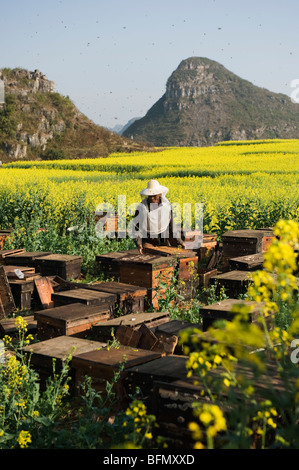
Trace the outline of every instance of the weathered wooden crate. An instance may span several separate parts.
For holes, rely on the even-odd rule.
[[[117,296],[114,294],[92,290],[78,288],[65,291],[57,292],[52,294],[52,298],[55,307],[79,302],[80,303],[85,305],[92,306],[105,305],[108,311],[112,314],[115,309],[115,307],[117,300]]]
[[[259,253],[264,253],[267,249],[269,245],[275,237],[272,231],[268,229],[262,230],[251,230],[234,230],[225,232],[222,236],[223,249],[222,254],[222,269],[228,269],[229,263],[229,259],[232,258]]]
[[[3,266],[1,264],[0,266],[0,319],[4,318],[15,311],[16,307],[13,295]]]
[[[25,251],[25,249],[8,249],[6,250],[0,250],[0,264],[4,265],[5,263],[5,258],[10,255],[18,253],[21,253]]]
[[[84,376],[89,375],[91,379],[92,386],[96,391],[105,392],[106,388],[106,381],[111,382],[118,371],[122,368],[119,379],[114,386],[117,394],[119,406],[128,399],[123,382],[127,376],[127,370],[131,367],[151,362],[159,358],[160,354],[155,352],[123,346],[118,348],[105,348],[98,350],[94,350],[86,353],[74,354],[72,361],[72,366],[76,371],[75,375],[76,391],[78,395],[82,394],[81,386]]]
[[[25,266],[37,268],[37,264],[36,262],[38,258],[45,256],[50,254],[50,252],[41,252],[43,251],[30,252],[22,251],[24,252],[14,253],[9,255],[5,257],[5,265]]]
[[[9,279],[9,284],[14,300],[16,307],[22,310],[29,310],[31,309],[33,293],[34,293],[34,280],[20,279]]]
[[[263,253],[257,253],[255,254],[242,256],[234,258],[229,259],[229,268],[231,271],[235,270],[248,271],[252,271],[259,270],[263,269],[264,255]]]
[[[149,254],[129,254],[125,257],[119,258],[120,272],[120,282],[141,286],[147,288],[147,298],[150,305],[145,305],[147,309],[152,304],[154,308],[158,308],[159,304],[159,299],[165,298],[166,290],[161,284],[162,283],[167,286],[170,286],[175,274],[176,270],[177,259],[171,256],[161,256]]]
[[[40,378],[41,388],[44,389],[47,379],[53,376],[53,358],[55,361],[55,372],[56,374],[60,372],[64,363],[71,354],[73,359],[74,354],[79,354],[107,346],[106,344],[86,339],[78,338],[71,336],[60,336],[48,340],[42,341],[25,346],[23,350],[25,355],[30,358],[30,364],[38,373]],[[69,364],[70,368],[69,375],[73,381],[75,377],[75,371],[72,366],[72,358]]]
[[[119,278],[120,275],[119,262],[120,259],[127,256],[129,254],[135,254],[135,255],[139,253],[137,249],[130,250],[124,251],[105,253],[107,254],[96,255],[96,262],[98,263],[99,269],[104,275],[110,278]]]
[[[185,300],[189,300],[196,294],[196,290],[199,284],[199,279],[197,275],[198,263],[198,257],[195,251],[180,248],[164,246],[155,247],[148,243],[144,244],[144,252],[164,256],[171,256],[173,260],[173,264],[175,267],[175,273],[177,274],[178,284],[178,294],[184,297]]]
[[[182,240],[184,241],[186,248],[191,250],[195,249],[199,249],[201,247],[203,240],[203,235],[201,231],[199,230],[194,230],[184,231],[183,229],[182,234]]]
[[[136,389],[139,388],[142,396],[142,400],[148,408],[148,412],[153,412],[154,408],[153,394],[154,386],[154,382],[159,381],[170,383],[176,380],[185,380],[187,376],[186,362],[188,358],[187,356],[179,355],[167,355],[150,362],[129,368],[127,371],[128,373],[125,382],[127,393],[135,393]]]
[[[199,283],[199,286],[204,288],[208,288],[210,279],[213,276],[217,275],[217,269],[210,269],[206,268],[198,267],[197,271]]]
[[[14,334],[18,334],[18,329],[15,323],[16,319],[14,318],[5,318],[0,321],[0,337],[4,337],[6,335],[13,336]],[[37,323],[34,319],[34,315],[29,315],[24,317],[25,322],[26,320],[27,325],[26,327],[28,331],[28,333],[35,334],[37,333]]]
[[[20,279],[19,278],[15,272],[15,270],[20,270],[24,275],[24,279],[33,279],[40,276],[40,274],[35,272],[35,268],[34,267],[20,266],[7,265],[3,265],[3,267],[7,277],[13,279],[13,278],[18,279]]]
[[[192,449],[194,445],[194,441],[192,438],[192,434],[188,426],[190,422],[194,421],[193,409],[193,403],[203,401],[204,387],[201,385],[194,385],[192,380],[184,379],[186,380],[176,380],[172,382],[158,381],[153,381],[153,413],[156,417],[156,421],[158,426],[157,433],[163,435],[169,448],[176,448]]]
[[[217,236],[213,234],[203,234],[203,238],[202,243],[200,248],[194,250],[198,253],[199,261],[201,266],[206,266],[210,258],[215,250],[217,246]]]
[[[241,295],[246,293],[250,284],[253,282],[252,277],[250,271],[242,271],[234,270],[214,275],[210,277],[210,284],[217,283],[216,292],[217,296],[220,292],[220,288],[225,288],[225,293],[228,297],[233,298],[237,298]]]
[[[199,310],[199,314],[203,320],[203,324],[202,328],[204,332],[213,324],[215,320],[219,319],[232,320],[236,314],[232,312],[232,308],[238,305],[246,305],[252,309],[249,315],[249,320],[250,322],[258,324],[258,319],[260,315],[260,309],[263,304],[261,303],[257,303],[253,301],[233,299],[226,299],[219,302],[202,307]],[[270,314],[267,318],[268,324],[270,328],[272,323],[273,326],[274,318]]]
[[[106,282],[100,282],[81,286],[89,290],[93,290],[103,292],[114,294],[117,296],[117,300],[116,309],[121,311],[121,314],[125,315],[130,313],[143,312],[145,309],[147,290],[145,287],[137,286],[131,284],[123,283],[112,281]]]
[[[56,275],[62,278],[67,280],[76,279],[80,278],[81,274],[81,267],[83,259],[81,256],[74,255],[58,254],[51,254],[39,257],[36,261],[36,263],[40,272],[43,276],[47,276]]]
[[[129,326],[134,329],[138,329],[144,322],[150,329],[160,324],[170,321],[170,316],[168,312],[140,312],[140,313],[124,315],[119,317],[108,320],[104,323],[99,323],[94,325],[91,332],[92,337],[100,341],[108,341],[111,337],[112,329],[116,334],[118,329],[121,325]]]
[[[100,222],[104,232],[108,233],[112,232],[116,233],[118,229],[118,215],[107,212],[103,212],[103,213],[99,215],[95,214],[95,221],[96,223]]]
[[[38,340],[45,340],[60,336],[73,336],[85,338],[87,337],[91,327],[95,324],[106,321],[110,318],[110,309],[105,304],[97,306],[90,306],[82,305],[82,303],[75,303],[64,306],[61,306],[35,312],[34,317],[37,323]]]
[[[195,329],[201,329],[201,325],[182,320],[171,320],[163,324],[157,326],[151,329],[162,344],[164,344],[172,339],[175,346],[173,352],[175,355],[183,354],[183,344],[179,344],[180,336],[180,332],[190,328]]]

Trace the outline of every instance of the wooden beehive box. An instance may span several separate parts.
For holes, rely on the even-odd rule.
[[[120,377],[115,386],[115,390],[117,394],[119,405],[127,399],[123,382],[127,375],[127,370],[131,367],[136,366],[154,361],[160,357],[159,353],[146,350],[138,349],[125,346],[121,346],[117,348],[106,348],[90,351],[86,353],[75,354],[72,361],[72,365],[76,371],[75,375],[76,391],[79,396],[82,393],[81,386],[84,376],[89,375],[92,380],[92,386],[96,391],[105,392],[106,386],[106,381],[110,382],[113,380],[115,373],[119,371],[121,366],[123,367]]]
[[[275,237],[272,231],[268,229],[262,230],[251,230],[234,230],[225,232],[222,236],[223,249],[222,254],[222,268],[227,270],[229,263],[229,259],[232,258],[259,253],[264,253],[267,249],[269,245]]]
[[[0,319],[4,318],[15,311],[16,307],[15,303],[7,277],[3,266],[1,264],[0,267]]]
[[[36,261],[37,265],[40,272],[43,276],[49,276],[56,275],[62,278],[67,280],[76,279],[80,278],[81,274],[81,267],[83,259],[81,256],[74,255],[58,254],[48,254],[50,255],[39,257]]]
[[[247,255],[243,256],[229,259],[229,268],[231,271],[235,270],[248,271],[252,271],[259,270],[263,269],[264,255],[263,253],[255,253],[257,254]]]
[[[18,329],[15,323],[16,319],[17,318],[5,318],[0,321],[0,337],[4,337],[6,335],[12,336],[17,333],[18,335]],[[34,318],[34,315],[27,315],[29,316],[24,316],[24,320],[26,321],[27,325],[27,329],[28,333],[35,334],[37,333],[37,323]]]
[[[148,254],[129,254],[125,257],[123,257],[119,260],[120,270],[120,282],[141,286],[147,288],[147,298],[149,302],[149,305],[152,304],[154,308],[158,308],[160,298],[164,298],[167,290],[160,284],[162,283],[167,286],[170,286],[176,271],[177,260],[171,256],[163,256]]]
[[[103,231],[107,233],[112,232],[116,233],[118,229],[118,215],[107,212],[103,212],[103,213],[99,215],[95,214],[95,222],[97,223],[100,221]]]
[[[252,309],[249,315],[249,321],[256,323],[260,315],[260,309],[263,304],[254,302],[254,301],[234,299],[226,299],[219,302],[202,307],[199,310],[199,314],[203,320],[203,324],[202,328],[205,332],[213,323],[216,319],[232,320],[236,314],[232,312],[232,308],[238,305],[246,305]],[[270,327],[274,320],[272,316],[268,316],[267,320]]]
[[[25,249],[8,249],[6,250],[0,250],[0,264],[4,265],[5,263],[5,258],[10,255],[18,253],[21,253],[25,251]]]
[[[217,243],[217,236],[213,234],[203,234],[202,244],[201,245],[199,249],[195,249],[195,250],[198,254],[199,260],[201,266],[206,266],[215,249],[216,249]]]
[[[252,280],[251,271],[242,271],[234,270],[214,275],[210,277],[210,284],[215,283],[217,284],[216,289],[216,294],[219,295],[221,287],[225,289],[225,293],[228,297],[233,298],[237,298],[247,292],[249,285],[253,282]]]
[[[30,357],[30,364],[38,373],[40,377],[42,390],[45,386],[46,380],[53,375],[53,358],[55,361],[55,372],[56,374],[60,372],[64,363],[70,354],[73,358],[74,354],[79,354],[107,346],[106,344],[91,340],[79,338],[72,336],[60,336],[58,337],[35,343],[24,347],[23,351],[26,356]],[[72,366],[72,361],[71,359],[69,375],[74,380],[75,372]]]
[[[33,293],[34,293],[34,279],[29,280],[25,279],[9,279],[9,284],[14,300],[16,307],[22,310],[29,310],[31,309]]]
[[[108,253],[99,255],[96,256],[96,262],[98,263],[99,269],[104,275],[110,278],[119,278],[120,274],[119,264],[119,260],[129,254],[137,254],[139,253],[137,249],[132,249],[132,250],[113,252]]]
[[[92,290],[90,290],[83,288],[82,289],[78,288],[79,289],[74,289],[53,293],[51,297],[54,302],[55,307],[79,302],[79,303],[90,306],[95,305],[105,305],[107,309],[112,314],[115,308],[117,300],[117,296],[114,294]]]
[[[169,383],[173,382],[176,380],[185,380],[187,376],[186,362],[189,358],[187,356],[179,355],[167,355],[150,362],[131,367],[127,370],[128,373],[126,378],[125,385],[127,393],[134,393],[138,387],[142,393],[143,401],[148,408],[148,412],[153,412],[154,407],[153,398],[154,382],[158,380]]]
[[[60,336],[66,336],[87,337],[91,327],[95,324],[106,321],[110,318],[110,311],[105,304],[97,306],[90,306],[82,305],[82,303],[75,303],[67,305],[35,312],[34,317],[37,323],[37,331],[39,340],[45,340]]]
[[[43,251],[30,252],[22,251],[24,252],[14,253],[9,255],[5,257],[5,264],[7,265],[24,266],[32,267],[36,268],[37,266],[36,260],[41,257],[48,255],[50,255],[50,252],[41,252]]]
[[[175,247],[161,246],[156,247],[148,243],[144,243],[144,252],[164,256],[171,256],[173,260],[173,264],[175,267],[175,272],[177,273],[178,285],[178,293],[183,296],[186,300],[193,297],[199,284],[199,280],[197,275],[198,263],[198,257],[196,252],[194,251]]]
[[[194,421],[194,405],[192,404],[207,400],[202,396],[206,394],[204,386],[197,381],[198,385],[194,385],[192,380],[186,378],[185,380],[176,380],[171,383],[157,380],[153,382],[153,413],[156,417],[158,428],[157,433],[163,436],[169,448],[184,449],[192,449],[195,441],[192,438],[192,434],[188,426],[190,422]]]
[[[92,337],[100,341],[108,341],[111,337],[112,330],[116,333],[118,329],[121,325],[129,326],[134,329],[138,329],[143,323],[147,325],[150,329],[160,324],[170,321],[170,316],[168,312],[140,312],[140,313],[124,315],[120,317],[111,319],[104,323],[95,324],[92,329]]]
[[[86,289],[98,291],[115,294],[117,297],[117,304],[116,309],[120,309],[123,315],[144,311],[146,302],[145,301],[147,294],[147,289],[144,287],[137,286],[130,284],[123,283],[112,281],[108,282],[104,282],[96,283],[84,286]]]

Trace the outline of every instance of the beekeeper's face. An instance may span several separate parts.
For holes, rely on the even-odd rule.
[[[162,194],[160,194],[156,195],[148,196],[148,199],[150,204],[155,203],[156,203],[156,204],[160,202]]]

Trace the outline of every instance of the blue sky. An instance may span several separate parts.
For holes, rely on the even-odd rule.
[[[256,85],[291,96],[292,91],[291,82],[299,78],[299,45],[298,34],[299,0],[238,0],[106,0],[53,0],[46,2],[34,0],[0,0],[0,67],[21,67],[31,70],[38,69],[55,82],[55,91],[69,96],[81,112],[98,124],[109,127],[125,123],[134,117],[143,116],[165,91],[167,79],[183,60],[191,56],[206,57],[219,62],[231,71]]]

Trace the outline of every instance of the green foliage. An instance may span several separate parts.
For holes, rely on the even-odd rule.
[[[10,141],[16,138],[17,126],[17,116],[16,97],[13,95],[7,93],[5,97],[5,104],[3,108],[4,109],[0,109],[0,142],[4,143],[5,139],[7,139]]]

